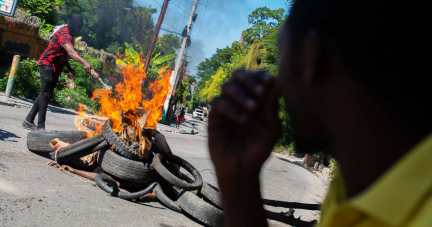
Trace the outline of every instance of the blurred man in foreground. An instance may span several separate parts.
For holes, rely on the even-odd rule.
[[[277,89],[282,92],[294,129],[296,148],[297,152],[312,153],[323,150],[328,152],[337,160],[339,167],[323,205],[319,226],[430,226],[432,222],[432,164],[432,139],[430,135],[432,123],[429,95],[430,89],[425,77],[426,65],[418,52],[424,47],[423,36],[417,25],[425,24],[425,20],[418,20],[410,14],[411,4],[398,4],[381,0],[368,3],[361,1],[324,0],[320,1],[306,0],[296,0],[280,36],[279,46],[281,51],[279,74],[276,79],[262,73],[235,72],[232,76],[232,81],[223,85],[221,96],[213,101],[212,112],[209,117],[209,148],[223,196],[226,226],[267,226],[265,214],[261,200],[259,175],[262,166],[272,150],[279,136],[280,124],[278,117]]]

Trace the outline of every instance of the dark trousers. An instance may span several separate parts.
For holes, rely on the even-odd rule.
[[[32,123],[38,113],[38,117],[37,128],[45,128],[45,124],[47,108],[50,101],[52,99],[55,87],[58,81],[58,77],[54,73],[53,66],[39,66],[39,69],[41,77],[41,85],[42,89],[41,93],[36,100],[31,110],[26,118],[26,120]]]

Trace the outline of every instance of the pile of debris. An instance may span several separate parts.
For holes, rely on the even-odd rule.
[[[88,133],[80,131],[71,132],[61,131],[30,131],[27,138],[27,145],[30,151],[49,153],[52,160],[50,164],[92,180],[104,191],[112,196],[136,202],[149,202],[158,201],[173,211],[189,215],[205,225],[218,227],[224,225],[222,200],[219,189],[207,183],[203,183],[203,179],[198,170],[185,160],[173,154],[163,134],[155,129],[143,127],[149,112],[140,108],[133,111],[120,112],[122,130],[118,132],[113,131],[113,123],[110,118],[101,124],[101,133],[87,138]],[[265,205],[290,208],[288,212],[282,213],[267,211],[268,218],[286,223],[295,226],[311,226],[316,222],[307,222],[294,218],[294,208],[313,210],[318,210],[319,204],[305,204],[268,200],[264,200]],[[93,129],[99,128],[96,124]]]

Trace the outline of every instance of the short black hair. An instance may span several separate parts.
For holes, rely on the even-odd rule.
[[[429,64],[425,62],[426,56],[422,53],[426,48],[426,42],[422,41],[422,37],[426,39],[426,31],[429,27],[427,20],[420,20],[412,9],[418,10],[425,6],[419,3],[415,5],[406,2],[402,5],[396,1],[383,0],[369,1],[347,0],[295,0],[285,28],[289,35],[291,48],[295,50],[301,43],[307,32],[312,29],[316,30],[321,38],[331,40],[344,65],[350,69],[365,84],[377,92],[390,107],[411,126],[423,134],[429,134],[432,129],[432,113],[430,105],[430,92],[432,85],[428,84],[427,78],[430,74],[427,69]]]

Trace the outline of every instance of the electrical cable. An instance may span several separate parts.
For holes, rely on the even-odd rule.
[[[175,13],[183,17],[184,17],[186,16],[182,15],[179,13],[175,11],[171,10],[168,8],[167,9],[167,10]],[[158,5],[162,7],[162,5],[155,0],[153,0],[154,2],[158,4]]]
[[[175,5],[177,7],[182,10],[182,11],[187,12],[186,10],[181,7],[177,6],[179,5],[174,4],[174,2],[171,2],[171,4]]]
[[[210,9],[216,12],[226,16],[230,17],[235,20],[244,24],[249,25],[249,23],[247,23],[238,19],[234,17],[221,12],[214,9],[210,7],[204,5],[200,3],[196,3]],[[186,0],[183,0],[186,2],[191,3]]]

